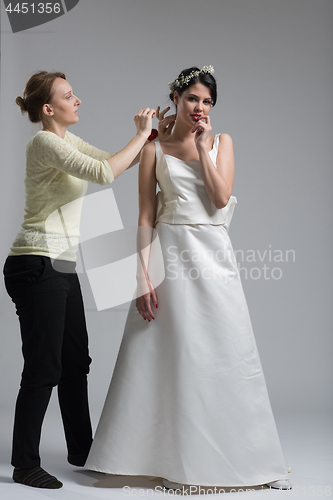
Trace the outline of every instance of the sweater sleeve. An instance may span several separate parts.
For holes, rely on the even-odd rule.
[[[51,167],[70,175],[90,182],[103,185],[109,184],[115,179],[111,167],[105,158],[102,160],[96,159],[80,151],[73,145],[51,132],[44,131],[37,133],[32,142],[32,146],[37,161],[44,166]]]
[[[88,156],[98,160],[102,161],[109,158],[113,156],[113,154],[102,150],[95,147],[84,141],[79,137],[67,131],[66,132],[66,138],[68,142],[81,152]]]

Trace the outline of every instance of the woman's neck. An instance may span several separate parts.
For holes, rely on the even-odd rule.
[[[67,129],[67,127],[59,125],[60,124],[44,124],[43,126],[43,130],[52,132],[57,135],[63,139],[64,139]]]
[[[192,131],[192,127],[189,127],[188,125],[181,122],[176,120],[173,131],[172,132],[172,136],[171,136],[173,141],[185,142],[192,141],[194,142],[194,134]]]

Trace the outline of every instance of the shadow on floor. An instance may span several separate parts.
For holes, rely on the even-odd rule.
[[[78,474],[78,482],[83,485],[92,486],[97,488],[122,489],[126,491],[141,489],[144,490],[155,490],[157,493],[163,491],[163,487],[162,478],[154,477],[150,478],[146,476],[135,476],[115,475],[86,470],[78,470],[74,472]],[[183,495],[215,494],[243,492],[249,491],[270,489],[265,485],[246,487],[227,487],[217,486],[207,487],[192,485],[185,485],[182,491]]]
[[[8,477],[0,476],[0,483],[14,483],[12,479],[13,478]]]

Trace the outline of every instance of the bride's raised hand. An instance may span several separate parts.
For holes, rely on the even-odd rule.
[[[193,126],[192,131],[195,135],[194,139],[197,149],[202,147],[206,147],[206,142],[212,129],[210,122],[210,117],[207,115],[202,115],[195,125]]]
[[[151,304],[157,309],[157,302],[156,293],[149,279],[144,278],[145,282],[143,282],[140,286],[140,282],[138,282],[137,294],[139,295],[136,300],[136,306],[138,311],[142,316],[143,318],[148,320],[149,322],[153,319],[155,319],[152,309]],[[149,292],[143,293],[144,290],[147,290],[147,284]]]
[[[170,109],[170,107],[165,108],[163,111],[160,111],[160,106],[158,106],[156,112],[156,117],[159,121],[158,126],[158,139],[161,141],[165,141],[171,135],[175,122],[176,118],[176,114],[173,114],[165,117],[165,115]]]
[[[144,135],[142,136],[147,137],[151,134],[152,126],[152,119],[155,115],[156,111],[153,109],[149,108],[145,108],[138,111],[134,117],[134,121],[137,129],[137,134],[140,135]]]

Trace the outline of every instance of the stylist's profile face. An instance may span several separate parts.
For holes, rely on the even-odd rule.
[[[81,100],[73,94],[73,90],[69,83],[65,80],[61,78],[57,78],[54,82],[52,88],[53,93],[50,105],[52,109],[52,119],[60,125],[66,126],[71,125],[75,123],[79,120],[78,113],[78,107],[81,103]]]

